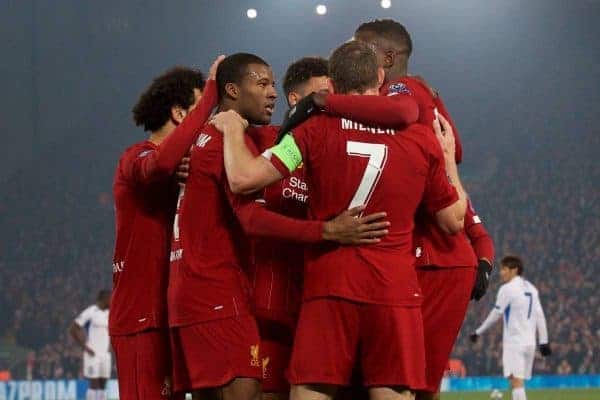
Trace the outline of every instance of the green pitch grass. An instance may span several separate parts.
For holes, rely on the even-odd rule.
[[[542,390],[532,390],[526,390],[527,398],[529,400],[600,400],[600,389],[586,389],[574,390],[570,389]],[[485,392],[464,392],[442,393],[441,400],[489,400],[491,391]],[[509,391],[503,391],[504,396],[502,400],[511,400],[511,395]]]

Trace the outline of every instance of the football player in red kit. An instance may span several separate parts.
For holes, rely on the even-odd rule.
[[[109,321],[109,330],[117,364],[120,398],[125,400],[168,399],[171,395],[171,361],[166,302],[169,260],[169,247],[177,190],[173,175],[180,160],[189,149],[199,128],[204,124],[217,102],[215,75],[219,59],[212,65],[206,86],[202,75],[199,71],[187,68],[174,68],[156,78],[141,96],[133,110],[135,123],[151,133],[149,138],[128,148],[121,157],[115,173],[113,189],[116,217],[116,240],[113,263],[113,298]]]
[[[416,397],[420,399],[433,399],[439,397],[439,388],[445,367],[463,321],[471,298],[479,300],[486,291],[493,260],[493,242],[470,206],[465,223],[466,230],[450,237],[441,231],[432,218],[423,210],[417,215],[415,233],[415,246],[419,281],[424,297],[422,308],[424,323],[427,364],[427,387]],[[462,147],[458,133],[439,95],[420,78],[408,76],[408,62],[412,49],[412,40],[405,27],[393,20],[376,20],[360,25],[355,34],[355,38],[371,45],[377,52],[380,65],[384,68],[386,76],[381,91],[382,96],[414,97],[419,106],[419,122],[427,125],[432,123],[438,111],[452,126],[456,143],[456,163],[462,160]]]
[[[257,238],[251,242],[251,266],[249,276],[252,285],[255,313],[261,338],[261,357],[263,372],[263,399],[277,399],[288,398],[289,386],[284,374],[289,362],[295,327],[301,300],[303,259],[304,248],[295,243]],[[266,187],[262,199],[269,210],[291,217],[307,219],[309,193],[303,168],[299,168],[290,177]],[[291,108],[302,98],[313,92],[327,90],[327,60],[316,57],[305,57],[289,65],[283,80],[283,86],[288,104]],[[259,151],[264,151],[275,143],[277,131],[273,128],[270,135],[266,134],[267,130],[263,129],[253,138]]]
[[[306,254],[304,295],[289,373],[292,398],[328,398],[338,385],[348,384],[355,360],[361,362],[366,383],[373,398],[412,398],[411,390],[425,387],[424,351],[420,310],[421,295],[418,286],[411,243],[415,212],[421,202],[446,231],[455,232],[461,230],[466,207],[466,196],[459,181],[456,168],[444,168],[444,157],[430,129],[416,124],[403,131],[366,126],[347,119],[323,115],[314,118],[296,128],[277,145],[259,157],[254,156],[245,139],[243,119],[232,111],[215,116],[212,123],[224,132],[224,159],[229,182],[234,191],[242,193],[255,191],[291,173],[303,164],[306,169],[311,192],[310,213],[312,218],[326,219],[347,208],[362,205],[367,210],[385,208],[391,222],[390,233],[375,245],[353,247],[325,244],[310,247]],[[357,41],[343,45],[332,54],[330,69],[333,87],[343,93],[376,94],[383,79],[383,70],[378,68],[374,51]],[[447,171],[457,190],[448,182]],[[361,354],[356,354],[360,344]]]
[[[349,244],[376,243],[386,232],[387,221],[380,221],[386,213],[377,213],[370,216],[355,218],[352,213],[361,213],[362,207],[326,222],[298,220],[270,212],[253,197],[234,196],[229,189],[224,170],[222,135],[211,125],[203,127],[191,152],[190,173],[184,189],[180,193],[174,223],[168,295],[169,322],[173,347],[174,385],[176,391],[192,390],[200,395],[217,395],[227,399],[255,399],[260,391],[258,380],[262,375],[259,332],[253,315],[250,284],[244,270],[247,265],[247,252],[244,234],[312,244],[326,239]],[[257,126],[270,122],[276,96],[271,69],[265,61],[252,54],[238,53],[226,58],[219,67],[217,77],[221,110],[235,110]],[[250,133],[247,137],[250,148],[255,146],[249,137],[257,135]],[[259,130],[255,126],[248,131]]]
[[[269,240],[257,238],[252,241],[252,251],[250,276],[257,320],[261,338],[261,354],[263,370],[263,398],[278,399],[288,398],[289,385],[284,375],[290,357],[294,331],[300,304],[304,247],[289,242]],[[418,113],[417,104],[411,101],[406,101],[402,104],[395,99],[393,103],[386,98],[378,98],[378,102],[366,101],[359,96],[323,95],[319,99],[320,105],[314,105],[332,114],[344,115],[363,122],[372,120],[372,107],[388,112],[384,114],[392,118],[380,118],[380,122],[384,125],[406,124],[416,120]],[[297,102],[316,92],[327,93],[328,65],[327,60],[317,57],[304,57],[291,64],[288,68],[283,80],[283,88],[289,106],[294,110]],[[300,167],[288,177],[265,188],[262,200],[268,209],[295,218],[307,218],[309,192],[304,169]],[[250,129],[248,132],[261,152],[275,144],[277,129],[266,127],[261,129]]]

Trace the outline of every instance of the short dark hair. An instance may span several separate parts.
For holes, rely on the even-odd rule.
[[[194,89],[203,89],[205,82],[204,75],[198,70],[190,68],[178,66],[168,70],[153,80],[151,84],[141,95],[133,108],[133,118],[136,126],[143,126],[144,130],[152,132],[161,128],[171,117],[171,108],[175,106],[179,106],[185,109],[189,108],[194,102]]]
[[[518,271],[517,270],[518,275],[522,275],[523,271],[523,262],[521,258],[517,256],[512,255],[508,255],[508,256],[503,257],[500,264],[505,267],[506,267],[510,269],[517,269]]]
[[[304,57],[292,63],[288,68],[284,76],[283,83],[283,87],[286,97],[288,96],[290,92],[295,91],[303,84],[313,77],[328,76],[328,62],[325,58],[319,57]]]
[[[401,47],[404,47],[408,57],[412,52],[413,46],[411,36],[405,27],[401,24],[391,19],[377,19],[372,21],[361,24],[356,31],[357,34],[363,32],[371,32],[379,36],[389,40]]]
[[[331,56],[329,62],[329,76],[332,81],[336,91],[342,93],[347,93],[351,91],[357,91],[361,93],[367,89],[376,86],[378,82],[378,65],[375,51],[365,43],[354,40],[343,44],[334,51]]]
[[[219,65],[217,70],[216,79],[218,88],[219,98],[220,100],[224,98],[226,94],[225,87],[227,83],[233,83],[240,84],[242,80],[247,73],[247,67],[251,64],[256,64],[268,66],[270,65],[263,59],[256,55],[248,53],[236,53],[225,58]]]

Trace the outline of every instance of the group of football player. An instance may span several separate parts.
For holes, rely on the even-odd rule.
[[[493,243],[470,204],[457,171],[463,152],[457,131],[438,93],[424,79],[407,74],[413,41],[404,26],[394,20],[376,20],[359,25],[352,40],[336,48],[328,59],[305,57],[289,65],[282,84],[290,108],[280,128],[270,125],[278,92],[269,63],[256,55],[245,53],[217,57],[206,78],[197,70],[177,66],[156,78],[142,94],[133,110],[135,123],[150,133],[149,138],[128,148],[120,158],[115,175],[116,242],[113,264],[113,292],[109,328],[117,365],[121,400],[179,398],[190,392],[196,399],[331,399],[335,398],[432,399],[439,397],[440,382],[470,301],[484,296],[494,256]]]

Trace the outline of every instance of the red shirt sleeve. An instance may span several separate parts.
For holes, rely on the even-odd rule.
[[[225,188],[231,205],[245,233],[250,236],[271,238],[288,241],[302,243],[316,243],[322,241],[323,221],[314,221],[295,219],[270,211],[262,204],[256,201],[256,196],[237,196],[232,193],[225,178]],[[255,155],[258,152],[254,144],[247,135],[246,138],[246,144]]]
[[[476,213],[469,199],[467,210],[465,217],[465,231],[470,241],[478,259],[488,259],[493,265],[495,254],[495,249],[493,240],[485,228],[480,218]]]
[[[450,183],[446,172],[443,154],[438,142],[428,141],[429,159],[429,168],[427,181],[423,197],[423,203],[428,213],[432,215],[458,201],[458,195],[455,188]],[[431,133],[425,133],[425,135],[431,135]]]
[[[326,102],[325,111],[330,114],[335,116],[348,118],[364,124],[390,128],[397,128],[406,126],[416,122],[419,117],[419,109],[417,104],[412,96],[372,96],[331,94],[326,97]]]
[[[217,102],[217,90],[215,80],[208,80],[205,86],[202,97],[198,104],[175,130],[171,134],[166,137],[157,149],[149,153],[143,157],[137,157],[132,165],[131,176],[135,181],[144,184],[152,183],[158,180],[169,178],[174,172],[181,159],[187,152],[194,142],[200,130],[205,124]]]

